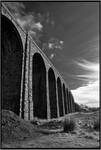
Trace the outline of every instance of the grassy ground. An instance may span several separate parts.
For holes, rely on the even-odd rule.
[[[11,118],[15,119],[12,124],[16,124],[16,122],[20,122],[18,126],[17,124],[15,128],[13,127],[10,132],[12,133],[13,131],[13,136],[9,135],[10,138],[8,140],[8,129],[5,130],[5,125],[3,125],[3,134],[2,132],[3,138],[2,147],[9,148],[98,148],[99,146],[99,132],[93,129],[93,123],[98,117],[99,119],[99,114],[97,110],[97,112],[87,113],[77,113],[69,114],[65,117],[67,118],[71,117],[76,123],[76,129],[68,133],[64,133],[63,130],[63,122],[64,118],[60,118],[59,120],[55,119],[49,122],[46,121],[42,122],[41,120],[37,126],[37,122],[35,126],[35,122],[32,124],[23,120],[16,116],[16,119],[13,113],[9,114],[7,118],[6,111],[5,114],[3,117],[3,123],[10,118],[8,122],[9,126],[12,119]],[[21,131],[21,135],[17,134]],[[24,130],[22,130],[23,126],[24,126]],[[7,127],[7,122],[6,124],[6,129]],[[5,134],[6,131],[6,136]],[[15,135],[16,133],[16,137]]]

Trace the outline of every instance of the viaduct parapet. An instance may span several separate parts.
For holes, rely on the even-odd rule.
[[[66,83],[60,74],[56,69],[51,62],[44,53],[37,45],[33,40],[30,35],[27,34],[20,26],[5,5],[2,4],[1,27],[1,46],[2,70],[2,109],[6,109],[10,110],[14,112],[22,118],[26,119],[27,120],[32,120],[36,117],[40,119],[47,119],[58,118],[67,114],[75,111],[75,108],[73,96]]]

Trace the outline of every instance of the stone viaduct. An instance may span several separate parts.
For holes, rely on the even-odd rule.
[[[31,36],[26,33],[19,25],[8,9],[7,9],[5,5],[2,4],[1,25],[1,50],[2,68],[1,72],[2,82],[2,109],[6,109],[10,110],[14,112],[22,118],[26,119],[27,120],[31,120],[35,117],[39,118],[40,119],[48,119],[57,118],[69,113],[74,112],[75,110],[74,100],[71,92],[68,88],[66,83],[62,77],[50,61],[42,51],[36,44],[31,37]]]

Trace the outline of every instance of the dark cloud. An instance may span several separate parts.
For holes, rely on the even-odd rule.
[[[78,67],[78,65],[74,63],[74,60],[77,60],[82,58],[92,62],[98,62],[99,53],[98,48],[99,42],[98,44],[99,36],[98,38],[99,26],[99,5],[98,3],[90,2],[31,2],[15,3],[14,1],[12,9],[14,8],[17,12],[26,13],[19,21],[20,22],[22,21],[23,26],[30,25],[31,34],[35,36],[36,32],[36,28],[40,33],[39,29],[43,30],[42,26],[43,28],[44,26],[44,30],[41,35],[40,40],[44,43],[50,40],[52,37],[64,42],[64,46],[62,51],[49,51],[48,52],[47,47],[45,51],[48,56],[48,54],[54,58],[52,61],[54,65],[63,75],[63,76],[67,82],[70,86],[70,88],[75,88],[75,87],[83,84],[83,81],[77,79],[76,75],[81,74],[85,74],[85,71]],[[35,25],[36,21],[36,18],[37,18],[37,20],[40,24]],[[34,18],[36,13],[39,17]],[[10,1],[9,3],[8,1],[9,5],[11,5]],[[24,21],[26,22],[24,25]],[[75,81],[75,85],[74,87],[74,83]]]
[[[80,67],[79,63],[86,64],[81,60],[85,60],[94,64],[99,64],[99,3],[95,2],[33,2],[29,2],[25,1],[27,2],[20,3],[20,6],[17,2],[17,9],[15,9],[15,5],[13,4],[12,10],[14,8],[17,14],[17,12],[21,12],[20,17],[25,16],[19,21],[25,21],[27,24],[27,18],[30,18],[31,21],[28,22],[28,26],[30,24],[32,25],[31,29],[32,35],[34,35],[36,30],[35,23],[41,23],[36,25],[40,27],[37,31],[40,33],[40,28],[42,32],[42,34],[40,38],[41,42],[47,44],[43,46],[46,47],[44,51],[51,60],[54,65],[64,78],[69,86],[70,89],[74,90],[79,88],[80,92],[82,89],[89,88],[90,85],[87,85],[91,82],[90,75],[90,70],[86,70],[82,67]],[[57,40],[59,41],[63,41],[63,49],[61,50],[47,50],[47,45],[51,38],[59,39]],[[96,74],[92,74],[92,81],[94,78],[94,82],[95,82],[94,75]],[[85,86],[84,87],[86,88],[80,88],[81,87]],[[24,24],[23,22],[21,23]],[[42,29],[41,27],[42,24]]]
[[[11,12],[11,13],[16,14],[16,13],[19,14],[24,14],[25,6],[22,2],[18,3],[20,2],[4,2],[4,3],[8,8]]]
[[[27,13],[26,8],[27,8],[25,4],[22,2],[4,2],[5,4],[13,15],[14,15],[17,21],[23,29],[27,32],[29,32],[29,33],[32,37],[37,43],[37,45],[40,41],[40,37],[42,36],[43,26],[43,22],[46,22],[43,20],[46,20],[46,18],[48,23],[48,19],[49,15],[48,17],[46,13],[46,17],[39,13],[35,13],[35,11],[28,11]]]

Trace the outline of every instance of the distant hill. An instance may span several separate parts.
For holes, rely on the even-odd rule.
[[[75,103],[75,111],[78,112],[90,112],[99,111],[99,107],[90,107],[86,105],[82,104]]]

